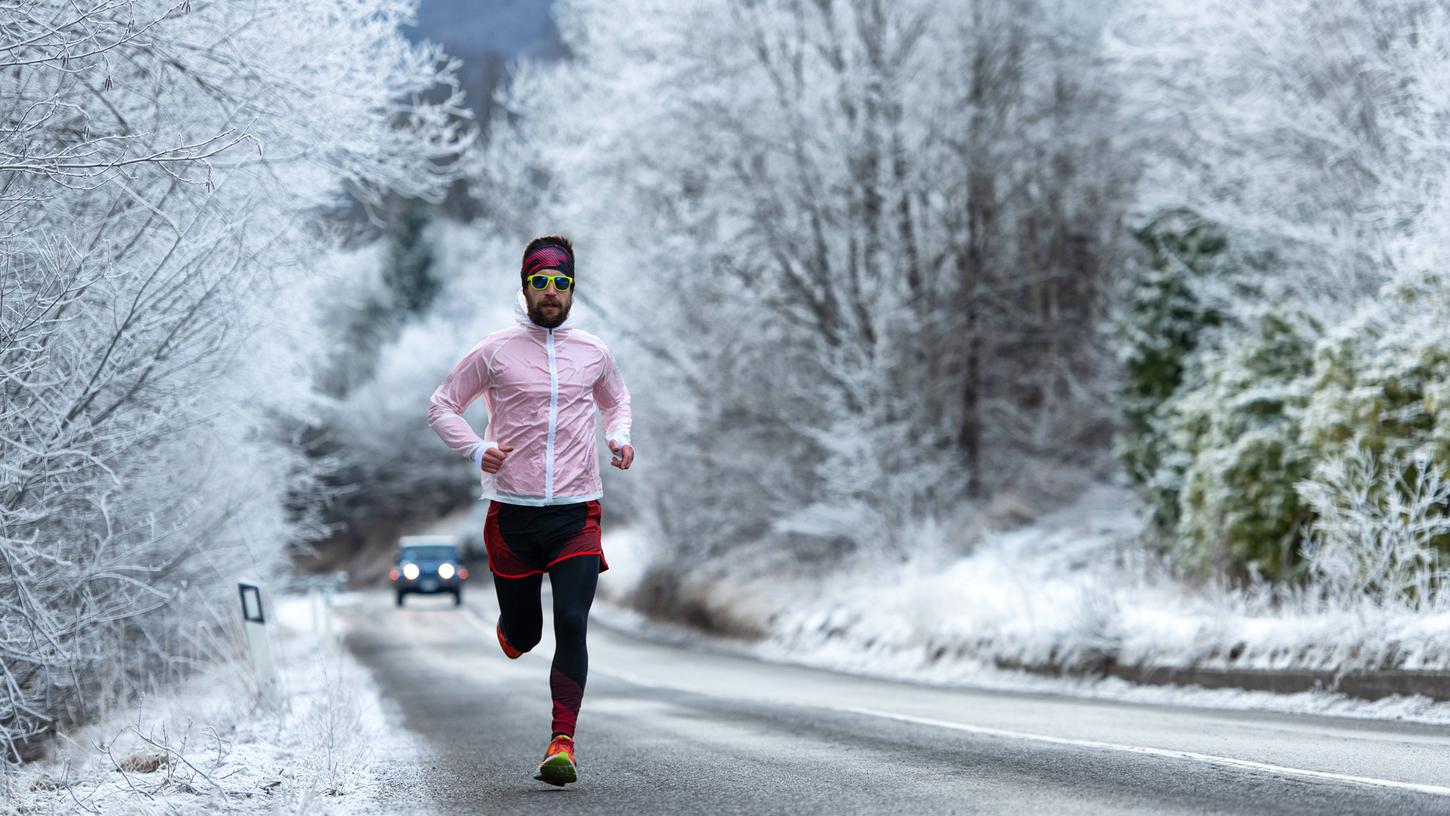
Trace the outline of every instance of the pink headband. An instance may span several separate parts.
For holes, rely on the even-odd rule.
[[[522,263],[521,276],[525,278],[544,269],[557,269],[573,278],[574,273],[568,252],[560,246],[553,244],[546,244],[536,248],[525,256]]]

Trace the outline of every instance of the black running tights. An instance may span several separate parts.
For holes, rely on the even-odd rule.
[[[552,733],[573,736],[585,686],[588,666],[586,631],[589,612],[596,590],[600,564],[598,555],[581,555],[560,561],[548,569],[553,598],[553,610],[556,647],[550,674],[550,687],[553,704]],[[514,648],[526,653],[538,644],[542,634],[541,573],[520,578],[504,578],[494,575],[494,581],[500,608],[500,623],[504,636]]]

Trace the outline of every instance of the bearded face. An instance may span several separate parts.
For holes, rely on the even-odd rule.
[[[542,327],[552,329],[562,324],[567,317],[572,305],[573,288],[562,292],[557,291],[551,282],[544,290],[536,290],[525,281],[523,289],[526,299],[528,315],[533,322]],[[548,270],[551,274],[554,270]]]

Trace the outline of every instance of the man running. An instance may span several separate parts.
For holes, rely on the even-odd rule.
[[[632,462],[630,396],[611,353],[598,337],[574,327],[570,318],[576,266],[570,240],[559,236],[544,236],[531,240],[524,250],[514,326],[491,333],[466,354],[430,398],[429,424],[451,449],[473,460],[480,469],[483,497],[490,500],[483,534],[501,612],[496,632],[502,651],[513,660],[539,643],[542,629],[541,580],[548,573],[552,589],[556,647],[550,674],[553,715],[551,739],[536,778],[560,786],[577,780],[573,739],[587,674],[586,627],[599,573],[609,568],[601,548],[601,489],[594,433],[596,403],[603,412],[613,466],[627,470]],[[477,436],[461,414],[480,395],[489,413],[484,438]]]

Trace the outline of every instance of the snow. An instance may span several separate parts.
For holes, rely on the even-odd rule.
[[[1373,702],[1322,691],[1286,694],[1228,689],[1138,685],[1116,678],[1053,677],[1016,670],[1016,666],[1060,666],[1083,669],[1107,655],[1126,665],[1257,670],[1294,668],[1344,670],[1390,663],[1402,669],[1446,669],[1450,616],[1371,607],[1319,609],[1290,605],[1275,606],[1250,593],[1220,587],[1192,588],[1153,568],[1134,545],[1140,511],[1126,487],[1099,484],[1075,502],[1043,516],[1030,526],[986,532],[972,551],[963,555],[934,545],[902,564],[851,565],[818,577],[770,567],[748,574],[680,576],[689,597],[765,636],[754,641],[717,638],[650,620],[622,606],[627,595],[610,587],[595,614],[602,622],[657,637],[693,642],[766,660],[926,683],[1056,693],[1139,702],[1312,713],[1450,723],[1450,705],[1419,697],[1392,697]],[[606,531],[605,551],[620,556],[640,547],[638,530]]]
[[[270,610],[272,649],[281,689],[281,704],[272,712],[255,704],[249,665],[232,663],[212,666],[172,692],[147,697],[107,718],[61,735],[48,758],[7,769],[3,814],[57,814],[268,813],[387,814],[380,795],[396,786],[417,784],[415,769],[397,758],[419,756],[422,749],[398,723],[370,676],[331,635],[321,597],[285,596]],[[334,605],[356,602],[353,595],[339,595]]]

